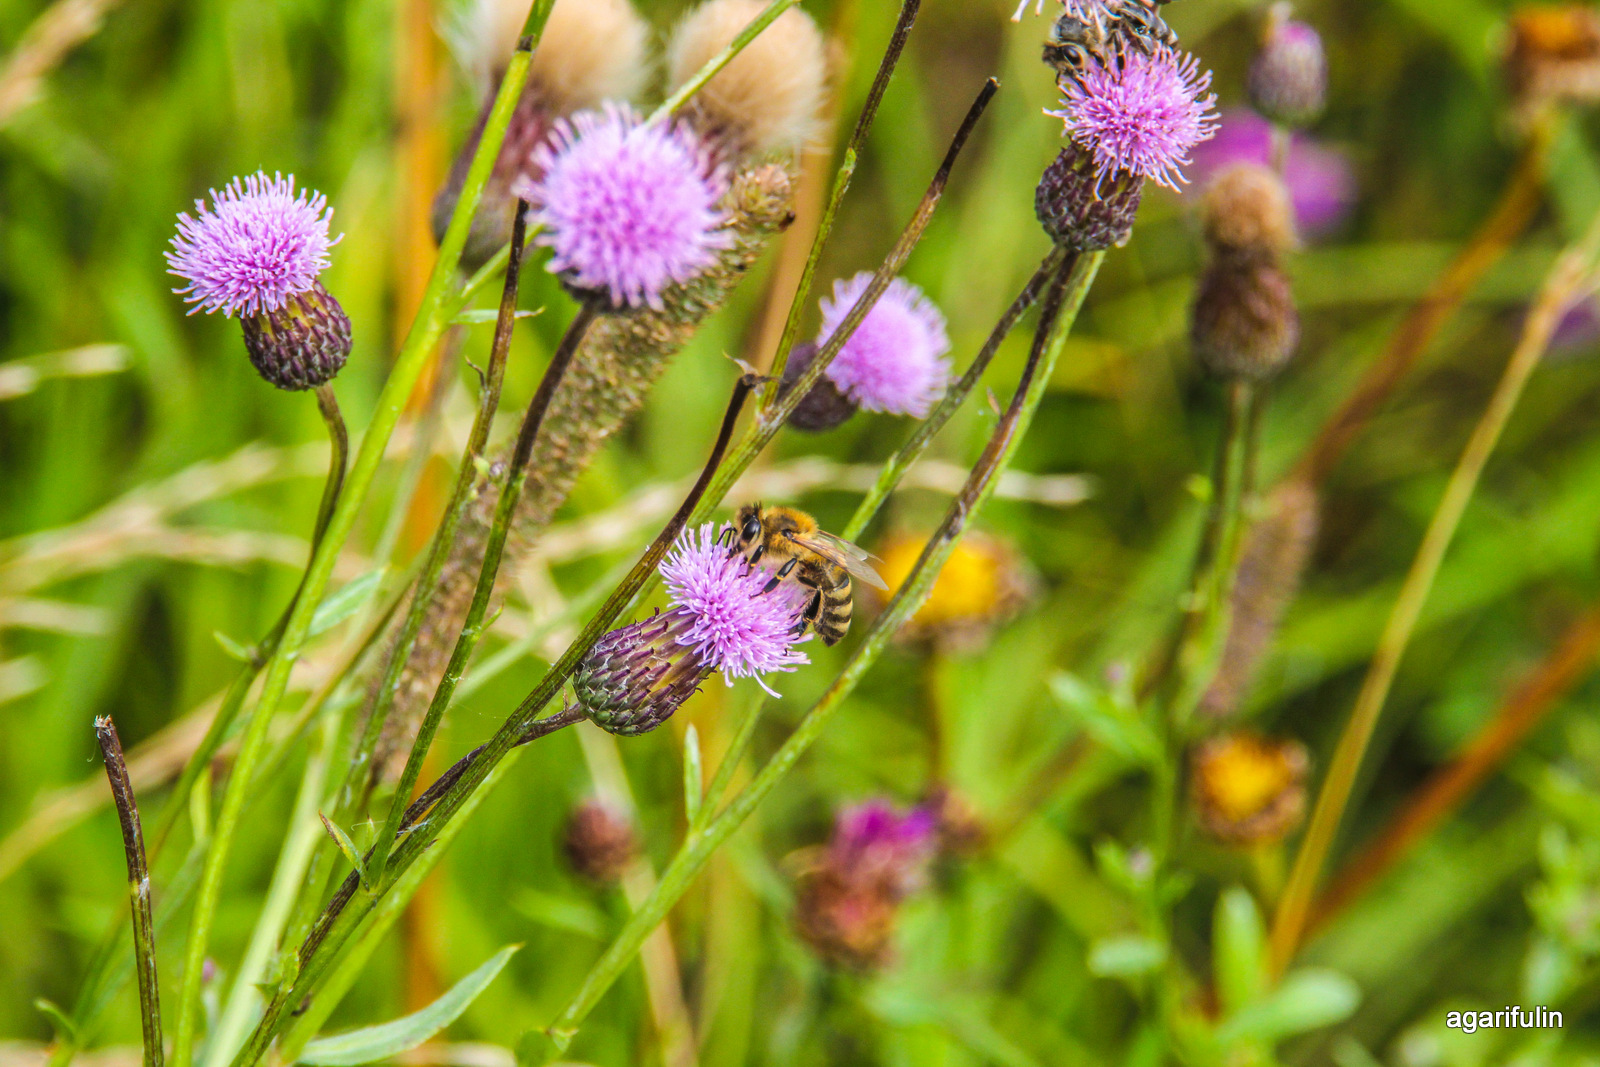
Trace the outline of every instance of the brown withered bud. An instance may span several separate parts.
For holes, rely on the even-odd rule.
[[[1315,543],[1320,521],[1320,503],[1315,487],[1307,479],[1291,478],[1278,485],[1266,499],[1264,512],[1248,532],[1241,554],[1237,579],[1232,593],[1229,626],[1218,668],[1200,704],[1203,712],[1219,719],[1237,714],[1276,635],[1284,613],[1297,592]]]
[[[624,815],[598,800],[589,800],[574,808],[566,827],[563,850],[573,870],[588,881],[601,885],[608,885],[619,881],[633,861],[638,851],[637,837],[631,823]]]
[[[1562,102],[1584,103],[1600,100],[1600,16],[1591,5],[1581,4],[1530,5],[1515,12],[1511,18],[1504,60],[1505,77],[1519,112],[1525,115]]]
[[[875,883],[860,883],[828,864],[808,870],[799,880],[794,917],[795,932],[818,956],[831,965],[854,971],[871,971],[888,962],[898,913],[899,900]]]
[[[1192,756],[1191,791],[1197,820],[1207,833],[1226,844],[1243,845],[1281,840],[1299,823],[1305,808],[1305,783],[1309,762],[1305,747],[1295,740],[1272,740],[1242,731],[1210,738],[1197,746]]]
[[[1299,319],[1288,275],[1274,262],[1216,258],[1200,277],[1191,318],[1191,339],[1197,360],[1208,373],[1224,380],[1238,378],[1254,381],[1268,380],[1281,371],[1293,355],[1299,339]]]
[[[836,386],[827,376],[823,375],[800,402],[788,419],[789,424],[797,429],[810,432],[821,432],[840,426],[858,411],[857,405]],[[816,354],[817,346],[811,342],[802,342],[793,348],[785,364],[780,391],[780,397],[788,393],[810,365]]]
[[[1212,254],[1218,257],[1238,257],[1256,259],[1276,257],[1294,248],[1297,244],[1292,203],[1283,181],[1269,168],[1254,163],[1241,163],[1227,168],[1215,176],[1206,188],[1201,213],[1203,236]]]

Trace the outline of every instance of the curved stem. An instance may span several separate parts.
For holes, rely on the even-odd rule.
[[[138,811],[119,736],[111,717],[96,717],[94,725],[121,825],[127,868],[140,1006],[145,1067],[162,1067],[164,1060],[156,954],[156,937],[152,914],[150,880]]]
[[[1269,961],[1273,974],[1282,974],[1300,944],[1321,872],[1336,835],[1366,751],[1399,666],[1443,560],[1485,466],[1529,378],[1542,357],[1560,317],[1575,296],[1590,284],[1596,251],[1600,246],[1599,214],[1583,242],[1563,253],[1547,277],[1538,301],[1530,311],[1517,346],[1448,483],[1392,609],[1348,722],[1340,737],[1272,924]]]

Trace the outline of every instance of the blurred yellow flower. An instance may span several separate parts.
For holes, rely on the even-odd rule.
[[[957,543],[941,571],[928,598],[901,633],[912,640],[928,638],[946,646],[971,647],[986,640],[993,626],[1015,614],[1032,595],[1034,581],[1015,551],[1004,541],[980,534],[969,534]],[[925,546],[925,539],[897,533],[881,549],[881,562],[877,567],[893,595],[906,580]]]
[[[1306,773],[1309,763],[1304,746],[1294,740],[1277,741],[1242,732],[1217,736],[1202,743],[1194,753],[1192,786],[1197,817],[1204,828],[1215,837],[1231,843],[1250,843],[1281,838],[1297,824],[1304,810]]]

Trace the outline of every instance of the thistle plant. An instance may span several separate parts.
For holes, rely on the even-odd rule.
[[[0,276],[0,314],[82,277],[63,334],[111,322],[138,336],[134,402],[0,407],[0,436],[34,463],[33,425],[160,435],[125,476],[180,466],[55,529],[0,539],[0,701],[26,710],[4,779],[80,757],[92,731],[105,769],[0,836],[0,881],[41,865],[53,939],[116,911],[81,957],[46,1063],[136,1039],[145,1065],[1412,1062],[1436,1009],[1497,989],[1496,969],[1434,966],[1423,947],[1456,939],[1577,1017],[1591,987],[1594,731],[1561,707],[1600,660],[1600,603],[1592,603],[1594,450],[1582,443],[1597,377],[1579,354],[1535,377],[1562,315],[1600,279],[1600,224],[1587,225],[1581,125],[1600,53],[1593,12],[1541,7],[1509,18],[1503,41],[1504,122],[1486,121],[1517,161],[1473,145],[1475,167],[1509,177],[1447,212],[1406,153],[1368,151],[1360,137],[1417,125],[1340,65],[1452,75],[1442,45],[1360,50],[1361,31],[1288,4],[1232,14],[1162,0],[1062,0],[990,7],[792,1],[471,0],[450,12],[404,6],[399,49],[363,56],[386,84],[441,102],[434,28],[446,28],[468,77],[450,109],[406,108],[406,166],[391,180],[389,117],[344,51],[371,48],[362,4],[308,53],[302,12],[227,21],[232,92],[214,95],[251,135],[83,218],[69,263]],[[53,116],[78,115],[89,52],[51,87],[74,108],[20,105],[73,35],[47,16],[0,69],[8,141],[49,172],[7,184],[17,249],[43,250],[51,186],[98,187],[79,131],[45,138]],[[176,693],[204,692],[164,566],[230,566],[227,580],[191,583],[224,606],[200,614],[238,663],[228,686],[169,732],[151,734]],[[385,210],[421,225],[438,243],[415,317],[384,354],[393,255]],[[332,443],[246,451],[183,468],[196,422],[306,431],[312,391]],[[764,531],[760,547],[728,518],[754,501],[808,509],[817,531]],[[17,371],[74,365],[70,349],[0,368],[0,401],[78,385]],[[79,653],[41,684],[36,649],[125,630],[127,660]],[[1582,1053],[1579,1040],[1472,1048],[1440,1066]],[[1040,56],[1048,92],[986,77],[997,56]],[[138,242],[138,268],[103,269],[101,227]],[[1453,122],[1488,94],[1475,41]],[[1462,248],[1437,248],[1472,203],[1495,203]],[[158,199],[176,288],[149,225],[118,227]],[[820,611],[854,611],[855,626],[814,641]],[[37,451],[50,478],[71,469],[57,434]],[[235,528],[306,498],[304,519]],[[327,121],[277,129],[306,98]],[[327,471],[314,517],[299,479]]]

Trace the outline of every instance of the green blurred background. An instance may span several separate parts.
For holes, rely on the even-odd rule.
[[[430,261],[419,221],[478,104],[434,28],[452,17],[445,0],[126,0],[0,126],[0,383],[12,361],[93,345],[112,373],[49,378],[0,398],[0,868],[0,1038],[45,1042],[51,1029],[34,998],[69,1004],[87,957],[125,893],[117,823],[102,807],[51,835],[34,815],[80,782],[103,790],[89,720],[113,714],[130,750],[216,695],[236,669],[212,634],[247,640],[268,628],[293,590],[318,492],[321,428],[309,398],[273,391],[253,374],[233,323],[185,313],[161,258],[177,212],[236,174],[281,170],[328,195],[342,239],[325,280],[355,322],[355,347],[337,392],[359,435]],[[1057,670],[1092,679],[1139,656],[1171,616],[1199,522],[1192,478],[1208,468],[1221,402],[1186,356],[1187,308],[1201,254],[1189,203],[1152,190],[1130,245],[1110,256],[1017,465],[1027,473],[1087,475],[1093,495],[1076,506],[1000,499],[979,524],[1013,542],[1042,579],[1042,596],[976,655],[897,650],[878,665],[813,751],[673,915],[706,1063],[1040,1064],[1119,1062],[1142,1011],[1125,989],[1085,971],[1086,950],[1127,908],[1095,875],[1089,846],[1102,836],[1138,841],[1137,778],[1069,781],[998,846],[949,868],[907,908],[897,964],[875,979],[827,977],[789,931],[790,854],[825,838],[836,805],[880,792],[908,803],[942,777],[991,818],[1006,815],[1039,764],[1077,729],[1047,686]],[[1263,474],[1283,470],[1496,198],[1514,161],[1495,44],[1509,6],[1489,0],[1305,0],[1296,11],[1325,34],[1331,65],[1330,107],[1312,135],[1350,159],[1360,192],[1348,220],[1292,259],[1306,329],[1299,359],[1276,385],[1264,429]],[[1499,699],[1595,597],[1600,505],[1600,362],[1593,336],[1559,349],[1533,381],[1451,552],[1385,714],[1340,852],[1361,839],[1488,718]],[[1559,825],[1584,849],[1600,841],[1600,736],[1593,683],[1580,685],[1501,775],[1312,947],[1307,958],[1353,977],[1365,996],[1350,1020],[1285,1052],[1291,1062],[1358,1062],[1354,1042],[1395,1064],[1502,1062],[1484,1037],[1440,1036],[1445,1008],[1516,1003],[1531,937],[1541,831]],[[1539,222],[1474,295],[1332,478],[1315,563],[1249,707],[1263,729],[1302,738],[1324,763],[1405,568],[1548,262],[1600,205],[1593,125],[1564,125]],[[1037,16],[1012,25],[1006,0],[929,0],[874,131],[821,278],[875,267],[909,214],[981,80],[995,73],[1004,85],[907,272],[947,312],[957,365],[964,364],[1047,248],[1032,215],[1033,184],[1060,142]],[[571,804],[594,789],[571,730],[535,747],[469,826],[412,915],[335,1017],[336,1024],[386,1019],[451,983],[508,941],[527,945],[450,1036],[507,1045],[555,1012],[627,912],[619,896],[585,887],[560,862],[558,830]],[[571,498],[562,520],[594,515],[698,467],[726,399],[730,355],[759,356],[772,255],[676,361],[634,428],[611,444]],[[680,734],[692,722],[712,748],[757,691],[713,684],[665,729],[622,746],[649,852],[659,865],[681,834]],[[1222,106],[1239,105],[1262,6],[1233,0],[1183,0],[1165,10],[1187,47],[1214,71]],[[895,14],[883,0],[807,0],[805,8],[836,35],[841,113],[854,116]],[[622,542],[541,562],[501,624],[512,635],[633,557],[647,530]],[[656,1063],[638,968],[603,1001],[573,1054],[594,1064]],[[241,953],[279,844],[264,832],[238,843],[212,949],[223,962]],[[523,304],[549,310],[518,328],[504,410],[525,402],[572,305],[543,271],[529,271]],[[1199,880],[1180,908],[1176,947],[1202,969],[1218,889],[1251,876],[1249,858],[1196,843],[1185,854]],[[765,464],[818,455],[849,465],[881,459],[906,431],[900,420],[864,417],[825,437],[782,436]],[[524,656],[451,715],[441,747],[453,758],[483,739],[543,668]],[[842,661],[814,644],[756,742],[769,753]],[[1600,1062],[1592,976],[1575,995],[1554,1063]],[[979,401],[938,438],[935,456],[965,467],[994,418]],[[864,541],[936,522],[947,496],[910,489]],[[341,571],[362,574],[399,471],[395,461]],[[465,375],[446,404],[446,441],[428,476],[441,486],[470,409]],[[821,485],[794,498],[836,529],[858,497]],[[43,4],[0,1],[0,52],[10,51]],[[298,775],[293,761],[250,818],[281,826]],[[125,993],[102,1044],[137,1042],[135,1001]],[[1009,341],[990,378],[1003,396],[1021,364],[1026,332]],[[250,446],[260,463],[233,486],[212,464]],[[1573,914],[1600,914],[1600,885],[1581,875]],[[162,943],[162,976],[176,983],[180,923]],[[683,10],[675,0],[640,3],[663,32]],[[486,352],[490,327],[478,326],[466,354]]]

